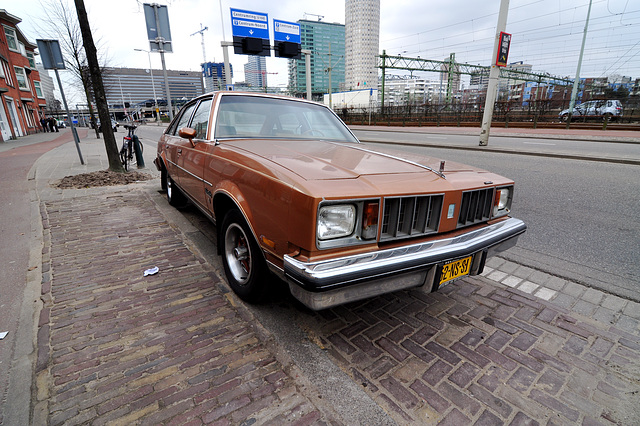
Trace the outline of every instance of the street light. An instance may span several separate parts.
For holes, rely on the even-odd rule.
[[[155,109],[156,117],[156,121],[159,126],[160,121],[158,116],[159,112],[156,94],[154,80],[153,74],[150,57],[150,51],[148,51],[144,49],[133,49],[136,51],[146,52],[148,55],[150,75],[151,75],[152,86],[154,98]]]

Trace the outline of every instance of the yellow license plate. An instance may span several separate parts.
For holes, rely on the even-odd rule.
[[[472,256],[443,264],[441,275],[440,278],[439,287],[450,281],[455,279],[469,274],[472,261]]]

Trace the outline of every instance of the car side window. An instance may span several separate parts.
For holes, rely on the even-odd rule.
[[[188,124],[196,104],[194,103],[189,105],[185,106],[181,112],[181,116],[180,117],[177,121],[177,123],[174,134],[178,132],[181,128],[186,127],[188,127]]]
[[[195,139],[206,139],[207,135],[207,130],[209,121],[211,102],[213,101],[209,98],[201,101],[198,106],[193,116],[190,127],[196,130],[196,134]]]

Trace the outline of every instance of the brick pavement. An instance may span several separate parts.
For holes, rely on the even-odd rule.
[[[215,272],[200,258],[191,252],[176,230],[170,227],[143,192],[117,187],[103,191],[79,190],[74,196],[43,202],[41,208],[44,229],[42,310],[40,315],[36,372],[37,394],[34,424],[100,424],[293,424],[300,425],[338,423],[329,409],[320,407],[305,396],[305,385],[296,380],[296,368],[279,360],[265,333],[242,306],[235,306]],[[161,270],[158,274],[144,277],[142,271],[155,265]]]
[[[498,424],[531,425],[545,424],[624,425],[640,424],[640,336],[636,322],[620,321],[620,326],[588,318],[558,305],[510,287],[503,287],[485,277],[472,277],[451,284],[438,293],[426,294],[418,290],[398,293],[317,313],[312,317],[306,317],[307,325],[325,347],[333,359],[401,424],[431,424],[456,425],[471,424],[494,425]]]
[[[41,190],[44,231],[42,312],[39,325],[34,424],[202,424],[338,424],[341,420],[273,338],[255,319],[253,308],[238,302],[219,278],[217,263],[200,258],[191,242],[155,208],[148,191],[157,190],[158,181],[151,190],[143,184],[95,190]],[[640,424],[640,305],[496,258],[483,276],[464,279],[445,287],[440,293],[425,294],[418,290],[401,292],[317,313],[286,307],[287,322],[297,322],[313,342],[399,424]],[[51,161],[39,165],[38,174],[55,176],[65,169],[63,162]],[[160,274],[143,278],[141,272],[152,266],[160,267]],[[102,161],[103,155],[87,155],[93,164]],[[122,226],[131,217],[137,218],[135,224]]]

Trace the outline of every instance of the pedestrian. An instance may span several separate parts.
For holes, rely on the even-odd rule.
[[[48,132],[48,130],[47,119],[43,116],[40,120],[40,122],[42,126],[44,132]]]
[[[55,118],[51,117],[49,117],[48,121],[50,132],[54,132],[54,131],[58,132],[57,124]]]

